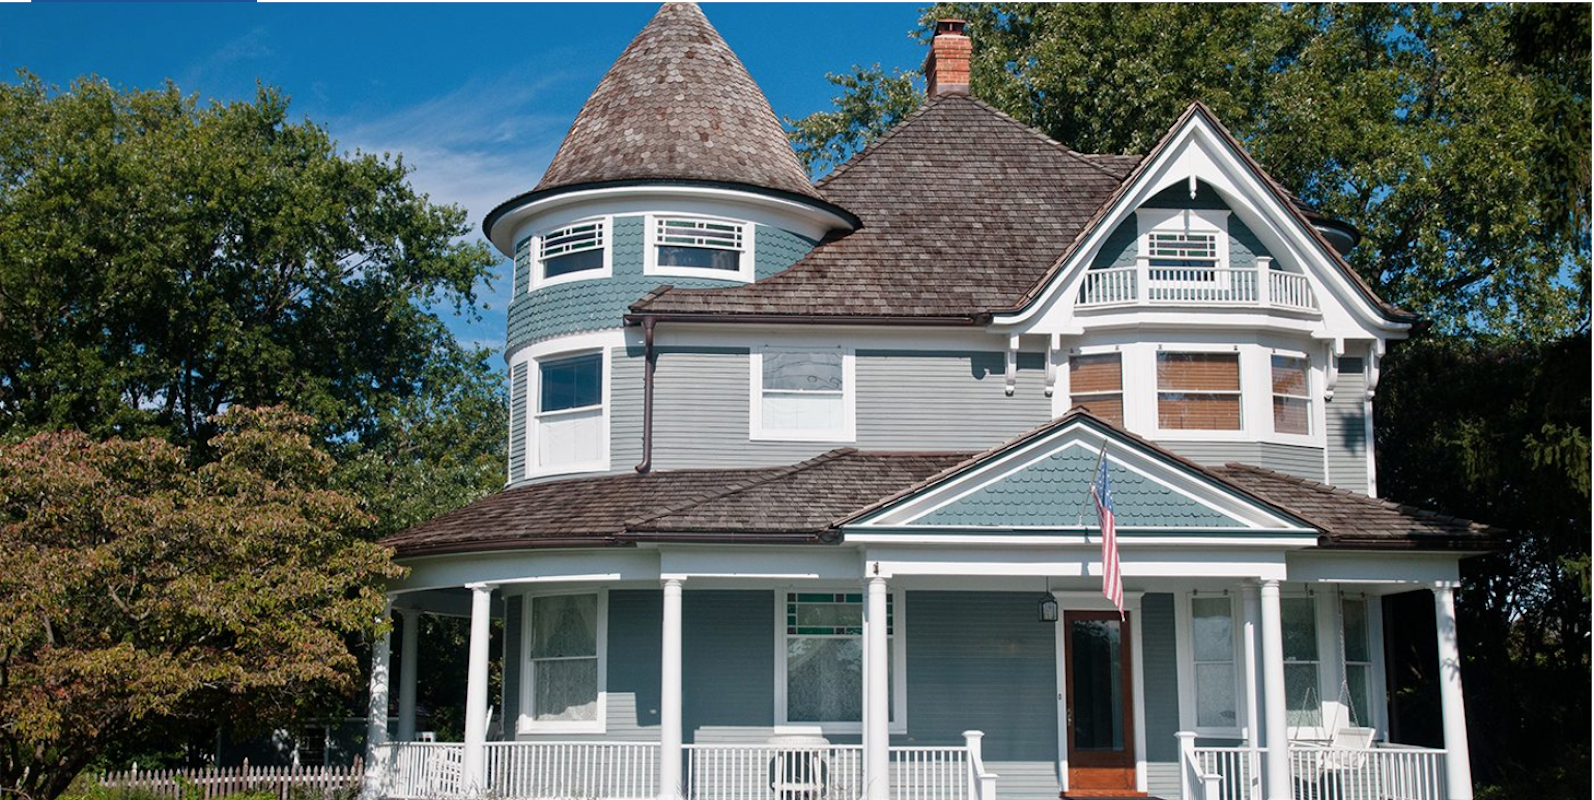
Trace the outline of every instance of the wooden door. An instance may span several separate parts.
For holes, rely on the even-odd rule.
[[[1064,614],[1066,645],[1066,706],[1069,796],[1136,796],[1132,670],[1129,624],[1114,611],[1069,611]]]

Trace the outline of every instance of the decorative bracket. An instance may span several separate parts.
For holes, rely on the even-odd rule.
[[[1385,353],[1385,341],[1381,338],[1374,340],[1370,350],[1366,380],[1366,400],[1371,401],[1374,397],[1380,376],[1381,360]]]
[[[1325,402],[1333,400],[1339,376],[1339,358],[1344,355],[1344,340],[1337,337],[1326,343],[1327,356],[1325,374],[1326,378],[1324,396]]]
[[[1061,338],[1060,334],[1049,334],[1046,357],[1044,383],[1043,390],[1044,396],[1049,398],[1055,395],[1058,368],[1057,359],[1060,350]]]
[[[1014,335],[1008,337],[1008,345],[1006,353],[1004,393],[1009,397],[1014,396],[1016,389],[1017,367],[1017,360],[1020,336]]]

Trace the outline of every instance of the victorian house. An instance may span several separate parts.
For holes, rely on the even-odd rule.
[[[970,40],[957,20],[940,22],[925,65],[929,96],[922,107],[821,181],[810,182],[761,90],[694,4],[665,4],[593,90],[540,183],[489,213],[483,231],[514,265],[507,349],[511,418],[505,490],[387,539],[409,574],[388,588],[401,651],[391,672],[387,643],[376,653],[368,791],[375,796],[704,800],[1031,800],[1058,797],[1470,799],[1471,787],[1452,595],[1461,559],[1489,549],[1498,531],[1379,499],[1372,433],[1381,355],[1420,319],[1378,298],[1345,261],[1358,232],[1312,211],[1269,177],[1207,108],[1192,104],[1144,155],[1087,154],[1045,137],[968,93]],[[1403,743],[1389,709],[1391,645],[1415,636],[1437,648],[1442,748]],[[419,613],[470,619],[469,675],[434,674],[416,661],[413,631]],[[416,713],[415,687],[426,680],[468,682],[464,741],[431,742]],[[1123,608],[1104,596],[1102,531],[1091,487],[1104,472],[1115,515]],[[489,663],[502,661],[502,692],[489,696]],[[503,651],[489,648],[493,620],[503,621]]]

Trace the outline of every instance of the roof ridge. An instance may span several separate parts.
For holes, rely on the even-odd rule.
[[[1115,180],[1120,180],[1114,173],[1103,166],[1093,162],[1083,153],[1074,149],[1049,135],[984,101],[971,95],[964,95],[965,98],[1003,121],[1016,126],[1037,139],[1060,150],[1065,154]],[[1112,155],[1110,154],[1092,154],[1096,155]]]
[[[814,187],[821,190],[831,181],[857,165],[873,153],[886,142],[897,136],[899,132],[921,117],[933,106],[944,102],[947,96],[930,97],[916,109],[905,116],[884,133],[877,137],[846,160],[834,168],[825,176],[814,182]]]
[[[788,476],[857,453],[856,448],[842,447],[830,450],[808,459],[794,464],[770,468],[770,473],[726,484],[721,490],[690,498],[682,502],[668,506],[658,513],[626,519],[623,523],[625,530],[668,516],[688,510],[696,506],[784,478]]]

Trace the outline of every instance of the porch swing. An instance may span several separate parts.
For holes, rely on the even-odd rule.
[[[1316,690],[1309,684],[1303,692],[1301,708],[1314,709],[1319,730],[1332,730],[1327,740],[1304,738],[1301,733],[1302,726],[1297,726],[1289,738],[1291,772],[1296,780],[1321,787],[1332,778],[1332,783],[1341,790],[1336,796],[1343,795],[1344,777],[1365,769],[1376,734],[1375,728],[1364,726],[1350,690],[1348,676],[1342,672],[1345,649],[1344,626],[1341,622],[1338,633],[1339,655],[1341,660],[1342,678],[1337,698],[1337,706],[1345,710],[1345,725],[1323,726],[1321,703],[1312,703]],[[1316,796],[1328,796],[1320,792]]]

